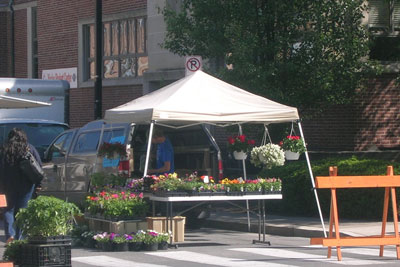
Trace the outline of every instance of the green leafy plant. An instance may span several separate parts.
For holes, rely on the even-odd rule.
[[[109,173],[101,172],[96,172],[91,175],[91,180],[90,180],[93,191],[100,191],[104,189],[105,187],[107,188],[111,188],[125,186],[127,177],[125,177]]]
[[[305,146],[303,141],[300,136],[289,135],[281,141],[280,144],[283,150],[288,150],[294,152],[300,153],[300,154],[305,152]]]
[[[132,236],[132,238],[131,242],[144,242],[145,236],[146,234],[147,233],[142,230],[139,230],[136,234]]]
[[[93,236],[93,239],[100,243],[106,243],[110,241],[110,235],[106,232],[102,232],[104,233],[100,233]]]
[[[27,242],[27,240],[15,240],[6,245],[6,248],[3,254],[3,260],[8,261],[12,261],[16,264],[18,264],[17,260],[18,262],[19,257],[22,253],[22,246],[26,244]]]
[[[118,244],[127,243],[128,241],[125,235],[116,235],[112,240],[112,242]]]
[[[143,239],[144,244],[148,245],[151,244],[158,243],[158,235],[159,235],[156,231],[152,230],[147,230],[144,235],[144,241]]]
[[[157,240],[158,243],[164,242],[168,242],[170,239],[171,234],[170,232],[168,233],[158,233]]]
[[[45,237],[63,235],[68,235],[73,227],[72,219],[76,215],[82,215],[79,209],[75,204],[66,202],[58,198],[45,196],[39,196],[38,198],[30,200],[27,207],[20,210],[16,215],[16,223],[27,237],[40,236]]]

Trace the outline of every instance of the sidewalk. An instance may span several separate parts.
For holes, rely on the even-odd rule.
[[[266,214],[266,234],[283,236],[304,237],[324,237],[323,228],[320,219],[317,217],[290,217],[271,215]],[[216,210],[216,212],[211,212],[211,216],[206,221],[204,226],[230,230],[242,231],[244,232],[248,231],[248,222],[246,213],[229,212]],[[340,220],[339,225],[340,234],[344,236],[361,236],[380,235],[381,233],[382,221],[372,221]],[[251,232],[258,233],[258,216],[254,215],[251,215]],[[393,222],[389,220],[387,223],[386,228],[387,234],[394,234]],[[328,235],[329,227],[329,219],[324,217],[325,228]]]

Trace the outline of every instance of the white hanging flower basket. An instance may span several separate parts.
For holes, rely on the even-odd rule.
[[[236,160],[245,160],[247,157],[247,153],[243,151],[235,151],[234,150],[233,155]]]
[[[255,165],[257,167],[262,167],[268,169],[270,169],[275,166],[280,166],[284,165],[285,159],[284,152],[280,147],[280,146],[273,144],[267,144],[262,146],[253,148],[251,152],[251,163]]]
[[[298,160],[300,156],[300,153],[296,152],[293,152],[289,150],[286,150],[285,152],[285,156],[286,160]]]

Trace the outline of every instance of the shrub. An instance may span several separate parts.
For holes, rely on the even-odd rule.
[[[307,216],[318,216],[318,212],[306,161],[297,161],[287,164],[282,167],[276,167],[268,171],[262,170],[260,176],[278,177],[282,179],[282,189],[283,199],[278,201],[271,202],[268,208],[270,212],[286,215]],[[366,219],[370,219],[381,218],[382,214],[384,190],[383,188],[369,188],[367,189],[338,189],[337,192],[339,217],[345,218]],[[349,157],[333,157],[311,162],[314,176],[329,176],[329,166],[338,166],[338,175],[386,175],[386,166],[393,165],[393,162],[374,159],[362,159],[355,156]],[[322,189],[317,191],[324,216],[329,217],[330,199],[330,189]],[[394,166],[395,174],[400,172],[398,165]]]

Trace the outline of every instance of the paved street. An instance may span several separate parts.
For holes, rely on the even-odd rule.
[[[383,258],[378,257],[379,249],[374,247],[360,248],[342,248],[343,258],[341,262],[337,261],[335,249],[331,259],[326,259],[327,248],[316,246],[309,246],[309,238],[296,237],[267,236],[267,240],[273,244],[269,246],[262,244],[252,244],[252,240],[258,238],[258,234],[205,228],[203,229],[187,232],[184,243],[180,244],[178,249],[171,249],[167,251],[147,252],[101,252],[96,250],[74,249],[72,254],[73,266],[81,267],[92,266],[123,267],[121,266],[146,267],[179,266],[224,266],[228,267],[245,266],[250,266],[254,267],[263,266],[336,266],[340,265],[375,266],[398,266],[399,262],[396,258],[395,247],[387,247]]]

